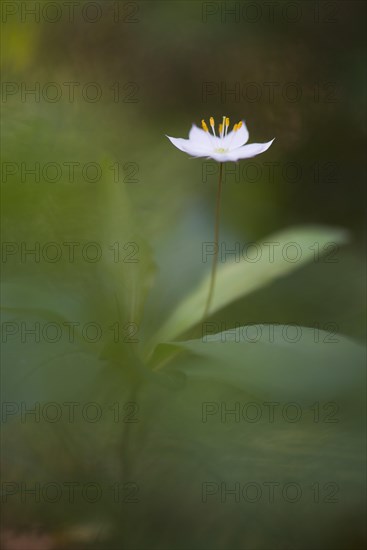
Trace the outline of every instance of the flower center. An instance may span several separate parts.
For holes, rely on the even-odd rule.
[[[215,152],[220,153],[224,153],[228,152],[228,149],[220,147],[221,148],[217,148],[216,147]]]

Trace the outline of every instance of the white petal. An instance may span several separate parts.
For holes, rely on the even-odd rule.
[[[227,147],[231,149],[231,150],[240,147],[246,143],[249,138],[249,134],[248,130],[244,121],[242,121],[242,125],[239,130],[235,131],[232,130],[225,138],[223,138],[224,143],[223,147]]]
[[[231,151],[225,154],[228,160],[236,161],[240,159],[244,159],[253,157],[265,151],[270,147],[274,140],[274,139],[266,143],[255,143],[243,146]]]
[[[193,143],[197,143],[198,145],[206,148],[213,149],[221,147],[225,147],[224,142],[224,138],[220,138],[219,136],[215,136],[210,132],[206,132],[193,124],[189,134],[189,138]]]
[[[207,156],[209,155],[211,150],[209,141],[207,147],[200,146],[188,139],[178,138],[174,138],[169,136],[165,136],[170,140],[173,145],[182,151],[196,157]]]
[[[233,160],[229,157],[230,153],[220,153],[210,152],[207,156],[212,159],[218,162],[226,162],[231,161]]]
[[[204,130],[199,128],[195,125],[193,124],[191,129],[189,133],[189,139],[193,142],[199,144],[208,144],[210,139],[209,133],[204,131]]]

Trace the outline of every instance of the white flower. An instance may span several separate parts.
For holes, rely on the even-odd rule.
[[[273,144],[274,139],[266,143],[256,143],[245,145],[250,137],[244,121],[235,124],[233,130],[228,133],[228,130],[230,122],[228,117],[223,117],[223,121],[219,126],[219,132],[217,136],[215,129],[214,118],[210,117],[210,124],[213,134],[210,133],[204,120],[202,120],[202,130],[193,124],[189,134],[189,139],[175,138],[167,136],[174,146],[186,153],[194,157],[204,157],[211,158],[219,162],[237,161],[241,159],[250,158],[255,156],[267,150]]]

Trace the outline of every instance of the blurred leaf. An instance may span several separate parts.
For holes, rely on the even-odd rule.
[[[286,361],[294,360],[285,374],[291,376],[291,380],[275,376],[278,364],[270,362],[276,346],[269,346],[267,357],[268,368],[259,360],[252,360],[253,373],[247,368],[240,370],[240,362],[245,363],[246,346],[234,343],[221,344],[217,342],[203,343],[211,352],[197,354],[197,343],[178,344],[186,349],[193,347],[195,355],[181,354],[169,371],[173,374],[184,373],[186,378],[177,389],[157,392],[146,386],[141,413],[144,422],[144,438],[133,462],[133,478],[139,480],[144,496],[128,527],[136,548],[156,548],[145,542],[151,529],[142,518],[149,518],[161,535],[161,548],[293,548],[299,550],[307,548],[326,548],[347,502],[351,515],[356,513],[363,500],[360,484],[364,473],[360,426],[361,412],[358,385],[356,394],[349,397],[349,404],[339,400],[335,403],[315,402],[318,396],[334,396],[336,387],[332,383],[329,392],[323,376],[317,391],[318,380],[311,362],[317,358],[316,354],[306,353],[310,363],[304,360],[300,367],[305,371],[299,376],[305,383],[314,384],[315,393],[296,384],[293,392],[291,385],[295,380],[291,367],[299,373],[297,358],[303,354],[294,352]],[[295,503],[287,501],[282,494],[282,489],[287,483],[299,485],[301,498]],[[259,486],[258,498],[253,502],[241,492],[247,484]],[[337,489],[336,499],[331,505],[326,497],[329,482]],[[345,379],[353,358],[353,346],[349,357],[344,355]],[[273,503],[268,496],[267,486],[271,482],[277,487]],[[273,422],[269,411],[269,401],[277,401]],[[182,534],[178,547],[174,543],[178,528]],[[321,489],[320,498],[316,497],[313,491],[315,484]],[[213,491],[204,499],[206,482]],[[295,408],[292,402],[296,404],[299,418],[293,422]],[[192,525],[193,532],[185,530],[184,525]],[[180,514],[177,521],[177,505],[179,500]],[[333,365],[329,363],[323,368],[332,370]],[[320,411],[320,418],[315,417],[317,406]],[[247,344],[252,349],[262,344]],[[311,369],[309,379],[306,371],[308,365]],[[315,545],[315,528],[319,543]],[[237,499],[234,489],[239,486]],[[358,412],[353,406],[358,401]],[[335,545],[346,549],[348,545]]]
[[[314,260],[316,254],[320,255],[330,251],[327,247],[330,243],[341,244],[345,243],[347,239],[346,232],[340,229],[314,226],[287,229],[271,235],[258,244],[258,248],[261,252],[258,261],[251,263],[244,261],[236,263],[229,263],[218,267],[211,314],[236,300],[270,283],[280,277],[286,275],[305,264]],[[198,287],[180,303],[163,325],[157,331],[147,350],[150,354],[155,346],[161,342],[173,339],[199,323],[202,319],[210,282],[210,272]],[[298,254],[288,259],[285,250],[295,243]],[[272,257],[271,247],[274,252]]]
[[[363,383],[365,375],[365,348],[338,334],[332,334],[314,328],[282,325],[254,325],[241,327],[220,333],[205,336],[200,340],[163,344],[157,349],[171,347],[186,350],[211,360],[211,364],[204,363],[191,368],[189,362],[183,371],[190,377],[221,381],[269,399],[308,400],[331,400],[355,390]]]
[[[153,266],[150,252],[143,239],[136,234],[131,208],[122,188],[112,182],[112,177],[94,187],[65,185],[54,189],[36,188],[33,193],[45,202],[42,211],[42,223],[28,241],[23,218],[11,237],[18,246],[23,240],[30,249],[36,240],[41,244],[52,241],[59,245],[71,241],[78,245],[73,262],[64,255],[59,262],[48,262],[41,256],[40,260],[31,258],[19,263],[19,254],[7,258],[5,282],[2,289],[3,354],[4,362],[3,385],[4,397],[11,401],[60,400],[83,395],[96,398],[114,389],[120,396],[148,373],[137,357],[141,341],[138,323],[142,314],[145,297],[152,280]],[[88,262],[80,253],[81,245],[95,242],[102,252],[98,262]],[[132,252],[136,253],[137,261],[130,263],[126,261]],[[27,208],[24,197],[18,213],[21,220],[22,208]],[[65,211],[66,200],[71,198],[72,206]],[[89,210],[84,208],[85,199],[91,200]],[[87,211],[87,216],[80,216],[81,211]]]

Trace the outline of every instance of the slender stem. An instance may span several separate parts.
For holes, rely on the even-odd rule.
[[[215,219],[214,242],[214,253],[212,265],[210,284],[207,300],[204,311],[203,317],[203,321],[205,320],[209,312],[211,305],[214,292],[215,283],[217,268],[218,261],[219,239],[219,233],[220,211],[220,206],[222,187],[222,179],[223,163],[220,163],[219,176],[219,180],[218,185],[216,207]]]

